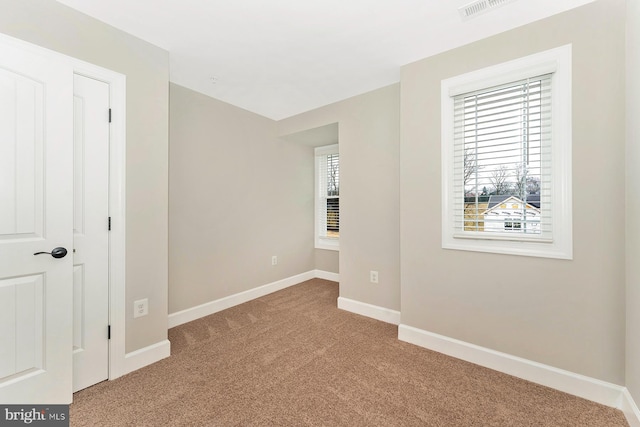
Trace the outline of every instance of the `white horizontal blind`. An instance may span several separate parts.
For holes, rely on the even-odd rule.
[[[502,85],[454,96],[454,219],[455,237],[496,238],[512,240],[551,240],[553,232],[551,198],[551,73]]]
[[[339,187],[340,183],[339,176],[339,153],[332,153],[330,154],[322,154],[317,156],[318,166],[318,195],[319,199],[317,205],[318,213],[317,211],[318,231],[319,237],[326,238],[338,238],[340,222],[339,217]]]

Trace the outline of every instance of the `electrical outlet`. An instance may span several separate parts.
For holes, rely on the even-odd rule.
[[[379,277],[378,276],[378,271],[372,271],[374,270],[370,271],[370,282],[372,283],[376,283],[377,285]]]
[[[271,260],[271,265],[274,266],[278,264],[278,257],[274,255]]]
[[[145,298],[143,299],[134,301],[134,318],[136,318],[147,315],[148,313],[148,300],[149,299]]]

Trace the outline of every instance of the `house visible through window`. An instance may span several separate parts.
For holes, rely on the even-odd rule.
[[[317,248],[338,250],[339,246],[340,222],[340,174],[338,144],[329,146],[316,148],[315,152],[316,158],[316,228],[315,244]]]
[[[563,258],[571,258],[571,88],[570,77],[571,47],[567,46],[442,81],[443,216],[443,247],[447,248]]]

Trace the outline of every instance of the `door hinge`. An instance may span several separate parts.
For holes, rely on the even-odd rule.
[[[112,112],[111,108],[109,108],[108,113],[108,120],[110,124],[112,121]]]
[[[111,337],[111,325],[108,325],[108,338],[110,341]]]
[[[110,232],[111,228],[111,217],[108,217],[108,229]]]

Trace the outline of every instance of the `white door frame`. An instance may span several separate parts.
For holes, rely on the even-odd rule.
[[[74,73],[108,83],[110,88],[111,121],[110,134],[109,197],[109,214],[112,224],[109,240],[109,322],[111,326],[111,338],[109,342],[109,381],[127,373],[125,364],[126,348],[125,334],[126,330],[125,295],[126,285],[125,276],[126,232],[125,228],[126,176],[126,76],[107,69],[13,37],[0,33],[0,41],[22,49],[71,63]],[[70,358],[72,352],[70,347]]]
[[[110,134],[109,191],[109,215],[111,219],[111,230],[109,234],[109,322],[111,329],[111,338],[109,342],[109,370],[108,379],[112,380],[125,374],[125,329],[126,320],[125,311],[125,261],[126,243],[125,239],[126,165],[126,79],[124,75],[71,57],[74,73],[80,75],[104,82],[109,84],[111,116]]]

